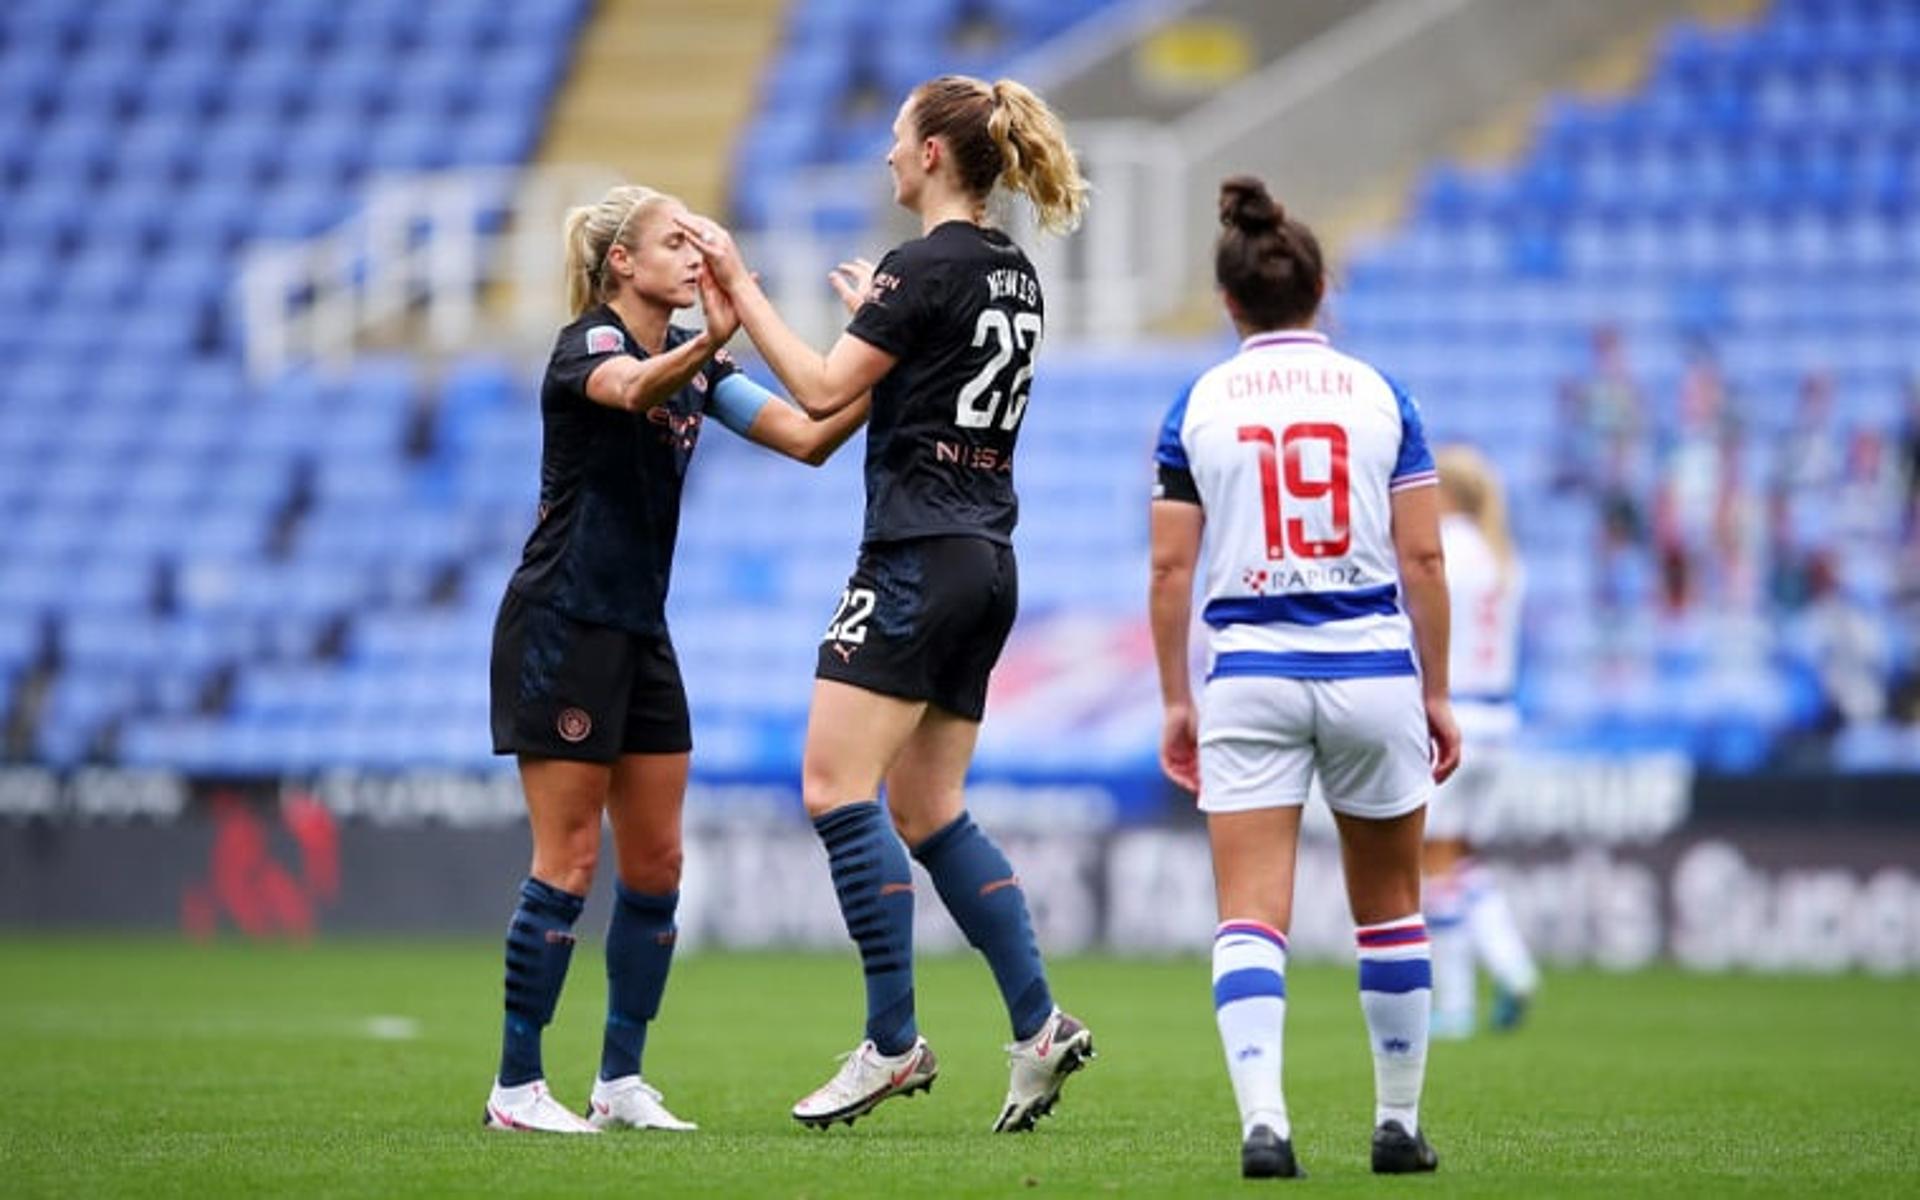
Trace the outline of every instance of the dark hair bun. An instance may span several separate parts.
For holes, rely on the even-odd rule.
[[[1221,184],[1219,199],[1219,219],[1222,226],[1252,235],[1277,232],[1286,219],[1284,208],[1274,200],[1261,180],[1248,174],[1227,177]]]

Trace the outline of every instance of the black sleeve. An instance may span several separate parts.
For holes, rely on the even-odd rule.
[[[608,360],[624,355],[639,357],[620,329],[611,323],[587,322],[569,327],[560,334],[548,367],[548,379],[561,390],[584,399],[587,380],[596,368]]]
[[[711,396],[719,383],[723,380],[739,371],[737,364],[727,349],[723,347],[716,350],[702,369],[708,384],[707,395]]]
[[[1202,502],[1190,469],[1163,464],[1157,464],[1157,479],[1153,491],[1153,499],[1184,502],[1198,505]]]
[[[890,251],[877,266],[868,295],[849,323],[846,331],[897,358],[907,356],[924,335],[928,314],[940,311],[935,264],[923,255],[912,253],[907,246]]]

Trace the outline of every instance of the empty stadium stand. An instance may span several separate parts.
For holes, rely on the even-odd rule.
[[[340,377],[301,370],[255,389],[239,370],[226,295],[238,246],[334,223],[378,170],[526,161],[584,5],[368,0],[287,3],[21,0],[0,13],[0,311],[0,733],[6,758],[65,766],[106,761],[237,775],[359,767],[485,767],[488,629],[533,507],[539,436],[531,363],[474,357],[443,368],[400,357],[365,357]],[[1674,28],[1644,88],[1620,102],[1557,101],[1542,113],[1534,149],[1501,170],[1432,169],[1408,223],[1355,258],[1328,313],[1335,338],[1409,382],[1438,437],[1478,441],[1506,467],[1532,586],[1524,701],[1540,738],[1557,745],[1673,749],[1728,770],[1811,750],[1863,768],[1920,761],[1892,697],[1915,668],[1915,534],[1895,499],[1920,400],[1920,7],[1884,0],[1781,0],[1762,23],[1734,32]],[[989,741],[983,767],[1152,772],[1154,707],[1140,641],[1149,445],[1164,407],[1224,343],[1048,350],[1021,445],[1023,619],[1002,682],[1017,703],[1047,674],[1029,736]],[[711,426],[692,474],[672,607],[705,772],[789,772],[796,761],[815,642],[852,561],[859,520],[859,442],[818,473],[776,459]],[[867,153],[928,58],[981,71],[1092,4],[804,1],[740,150],[739,209],[760,216],[789,168]],[[967,40],[987,20],[1005,40]]]

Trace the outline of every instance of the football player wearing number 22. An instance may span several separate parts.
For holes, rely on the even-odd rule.
[[[724,229],[696,217],[684,222],[773,372],[811,416],[829,418],[870,388],[873,396],[866,460],[866,515],[860,559],[821,642],[804,755],[802,800],[824,844],[845,922],[863,960],[867,998],[865,1037],[834,1076],[792,1108],[797,1121],[819,1128],[860,1118],[886,1099],[930,1088],[939,1068],[915,1021],[911,928],[914,900],[908,846],[967,938],[987,959],[1009,1012],[1011,1083],[993,1128],[1023,1131],[1053,1107],[1065,1078],[1092,1057],[1092,1033],[1054,1004],[1018,878],[1005,856],[966,813],[963,787],[984,712],[988,679],[1015,618],[1018,586],[1010,537],[1016,516],[1012,458],[1045,322],[1037,274],[1021,249],[985,220],[988,197],[998,185],[1026,195],[1044,227],[1063,231],[1076,225],[1087,192],[1058,118],[1020,83],[945,76],[916,86],[899,109],[887,158],[898,203],[921,219],[922,236],[893,249],[874,269],[856,259],[833,275],[842,298],[861,301],[845,333],[824,357],[790,330],[755,283]]]

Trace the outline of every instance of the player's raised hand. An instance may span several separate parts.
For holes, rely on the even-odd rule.
[[[737,246],[729,232],[712,219],[693,213],[675,213],[675,223],[688,234],[703,255],[716,281],[722,289],[731,289],[748,280],[748,273]]]
[[[873,263],[863,258],[855,258],[840,264],[829,273],[829,282],[849,313],[857,312],[871,288],[875,268]]]
[[[737,332],[740,322],[738,313],[731,299],[714,277],[709,265],[703,263],[698,275],[698,287],[707,332],[716,346],[722,346]]]
[[[1433,779],[1436,784],[1443,783],[1455,772],[1461,761],[1461,735],[1451,709],[1450,702],[1444,698],[1430,698],[1425,703],[1433,763]]]
[[[1192,708],[1187,705],[1169,705],[1165,711],[1160,752],[1161,766],[1168,779],[1178,786],[1198,795],[1200,787],[1197,747],[1197,730]]]

